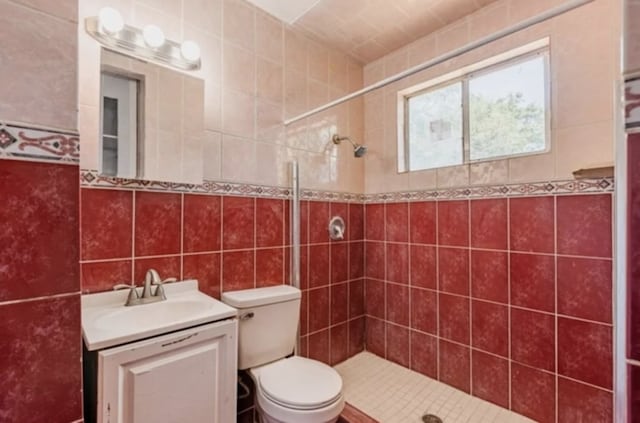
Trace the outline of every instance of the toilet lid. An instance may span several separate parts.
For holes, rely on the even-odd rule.
[[[259,382],[263,392],[268,398],[282,405],[290,408],[305,409],[320,408],[335,402],[342,393],[342,378],[333,368],[321,362],[300,357],[292,357],[288,359],[281,360],[263,368],[260,373]]]

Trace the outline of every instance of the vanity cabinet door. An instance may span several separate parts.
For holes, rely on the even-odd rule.
[[[236,395],[236,384],[237,324],[235,320],[211,324],[99,352],[98,364],[98,423],[226,423],[235,421]]]

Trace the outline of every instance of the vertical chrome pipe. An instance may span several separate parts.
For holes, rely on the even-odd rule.
[[[297,161],[292,161],[292,190],[291,213],[291,239],[292,251],[291,258],[292,262],[291,264],[292,274],[291,285],[299,289],[300,289],[300,218],[299,177],[299,169]]]
[[[300,290],[300,204],[299,169],[298,162],[294,160],[291,164],[292,190],[290,213],[290,231],[291,237],[290,241],[291,249],[291,277],[290,284]],[[294,354],[299,356],[300,344],[300,331],[298,326]]]
[[[614,222],[614,280],[613,289],[614,333],[614,422],[628,422],[627,385],[627,295],[627,252],[628,192],[628,166],[627,157],[628,135],[625,131],[624,98],[624,81],[618,81],[615,96],[614,128],[615,150],[615,163]]]

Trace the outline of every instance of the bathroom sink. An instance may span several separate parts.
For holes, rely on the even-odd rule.
[[[198,290],[197,280],[189,280],[165,285],[165,292],[167,300],[148,304],[125,306],[128,290],[113,291],[82,296],[82,320],[83,336],[88,350],[96,350],[134,341],[157,335],[236,316],[237,311],[219,301],[204,294]]]
[[[125,307],[117,310],[111,310],[97,317],[94,322],[96,328],[102,330],[108,330],[114,327],[125,326],[134,323],[141,326],[147,326],[155,324],[160,325],[171,324],[177,320],[183,320],[190,317],[207,311],[211,306],[208,302],[200,301],[176,300],[168,300],[163,302],[155,303],[144,306]]]

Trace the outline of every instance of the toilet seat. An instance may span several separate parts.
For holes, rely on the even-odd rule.
[[[295,410],[313,410],[326,407],[338,401],[342,396],[342,378],[333,368],[321,362],[295,356],[290,358],[281,360],[262,367],[258,375],[258,382],[263,395],[269,400],[283,407]]]

